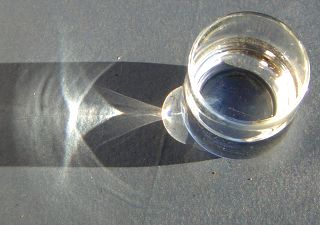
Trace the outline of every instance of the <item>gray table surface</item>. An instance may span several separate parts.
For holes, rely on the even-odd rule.
[[[295,30],[307,49],[311,63],[311,80],[309,90],[286,136],[269,152],[256,158],[239,160],[218,159],[198,160],[194,162],[178,163],[178,159],[164,165],[156,166],[121,166],[84,166],[64,167],[54,164],[25,163],[1,161],[0,174],[0,224],[319,224],[320,218],[320,164],[319,91],[320,85],[319,74],[320,1],[316,0],[305,1],[291,0],[284,1],[228,0],[211,1],[207,0],[195,1],[170,0],[158,1],[154,0],[100,1],[60,0],[56,1],[24,0],[6,1],[2,0],[0,4],[0,56],[1,68],[14,63],[51,62],[109,62],[116,61],[119,55],[124,62],[140,62],[179,65],[186,65],[188,53],[193,41],[200,30],[218,17],[234,11],[252,10],[269,14],[283,20]],[[5,144],[6,134],[3,130],[6,123],[2,119],[1,140]],[[11,152],[10,145],[1,144],[1,152]],[[9,69],[3,71],[8,71],[7,77],[13,76]],[[149,147],[150,152],[156,151],[155,147]]]

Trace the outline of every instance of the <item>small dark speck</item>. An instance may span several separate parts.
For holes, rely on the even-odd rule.
[[[113,75],[117,77],[120,75],[118,74]]]
[[[254,178],[249,178],[246,180],[252,181],[253,179]]]
[[[214,175],[217,173],[214,171],[212,171],[211,174]]]
[[[194,194],[191,196],[195,197],[197,195]]]

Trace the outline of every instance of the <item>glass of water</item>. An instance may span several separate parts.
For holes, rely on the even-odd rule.
[[[297,107],[306,93],[310,77],[310,65],[305,48],[291,29],[281,21],[263,14],[251,12],[241,12],[231,14],[219,19],[201,32],[193,44],[189,57],[188,70],[182,90],[181,99],[181,114],[188,132],[197,143],[208,151],[212,148],[211,143],[217,138],[240,143],[251,143],[266,139],[276,134],[286,127],[292,120]]]

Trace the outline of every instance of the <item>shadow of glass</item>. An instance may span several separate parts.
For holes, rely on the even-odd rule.
[[[147,115],[130,115],[136,119],[132,120],[125,114],[113,118],[95,127],[88,132],[83,134],[83,139],[95,155],[104,166],[145,166],[166,165],[193,162],[217,158],[217,157],[207,152],[199,150],[193,143],[186,145],[180,143],[174,140],[167,132],[163,125],[162,121],[157,121],[129,132],[116,139],[110,139],[110,127],[120,128],[124,125],[128,127],[128,121],[139,124],[144,124]],[[92,91],[103,97],[106,101],[110,101],[110,94],[104,90],[112,89],[124,95],[155,106],[161,107],[165,98],[172,89],[181,85],[183,81],[186,71],[186,67],[182,66],[138,63],[119,63],[110,70],[101,76],[93,86]],[[92,102],[90,95],[94,95],[89,91],[87,97],[84,98],[84,103],[89,104]],[[76,161],[83,165],[87,163],[77,159]]]
[[[84,121],[88,121],[87,111],[82,111],[85,103],[90,110],[92,104],[102,104],[101,97],[108,101],[105,90],[111,89],[122,94],[154,106],[161,107],[165,97],[172,90],[182,84],[187,68],[183,66],[142,63],[106,63],[95,62],[91,63],[18,63],[0,64],[0,110],[0,166],[71,166],[95,167],[100,166],[145,166],[166,165],[193,162],[217,158],[206,152],[197,150],[194,145],[184,145],[177,142],[170,137],[163,126],[162,122],[152,116],[149,117],[142,113],[139,118],[136,114],[124,115],[115,113],[116,117],[105,120],[84,129],[78,129]],[[123,124],[127,127],[138,128],[126,132],[120,131],[118,135],[110,138],[110,126],[114,129],[118,124]],[[114,130],[111,136],[117,133]]]

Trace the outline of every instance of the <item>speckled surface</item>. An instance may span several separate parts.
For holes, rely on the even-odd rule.
[[[182,65],[186,64],[187,55],[194,39],[200,30],[218,17],[234,11],[251,10],[267,13],[284,21],[294,29],[306,47],[311,61],[311,79],[309,91],[297,113],[293,123],[283,139],[272,150],[256,158],[240,160],[212,159],[205,155],[190,161],[186,155],[168,154],[183,148],[169,143],[160,146],[166,148],[167,158],[162,159],[168,163],[160,163],[156,156],[155,162],[161,166],[152,166],[139,162],[128,167],[123,163],[115,163],[105,167],[99,167],[86,163],[73,167],[62,168],[57,160],[44,163],[33,161],[32,153],[24,155],[23,159],[13,153],[9,158],[2,156],[0,171],[0,217],[1,224],[179,224],[318,224],[320,219],[320,163],[319,90],[320,86],[319,73],[320,2],[316,0],[304,1],[257,1],[251,0],[231,1],[154,1],[80,1],[70,0],[62,1],[18,0],[16,1],[2,1],[0,9],[0,50],[1,90],[11,87],[8,81],[25,67],[20,63],[73,61],[106,62],[114,61],[120,56],[122,61]],[[180,82],[184,67],[162,69],[162,75],[166,70],[179,72],[179,78],[169,78],[157,80],[157,86],[151,82],[151,88],[161,90],[164,94],[172,90],[166,84],[166,79],[173,86]],[[10,145],[6,119],[1,119],[1,151],[10,154],[19,147]],[[160,94],[152,94],[149,98],[134,90],[135,83],[124,82],[121,91],[133,94],[150,103],[160,104]],[[142,151],[143,147],[152,152],[160,151],[156,144],[149,146],[137,140],[136,151]],[[5,106],[10,103],[2,102],[2,116],[6,115]],[[51,155],[37,155],[38,159],[51,159]],[[139,80],[141,87],[150,87]],[[40,69],[44,64],[38,64],[34,67]],[[153,130],[157,130],[160,125],[155,124]],[[9,99],[2,91],[2,98]]]

